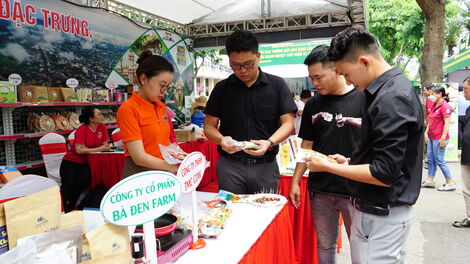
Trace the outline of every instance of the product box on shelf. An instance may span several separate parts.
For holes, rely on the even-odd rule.
[[[48,91],[47,87],[36,86],[36,96],[35,101],[38,102],[49,102],[49,98]]]
[[[60,88],[52,87],[48,87],[48,93],[49,101],[52,102],[62,102],[63,100]]]
[[[19,172],[17,168],[13,165],[2,165],[4,166],[0,166],[0,182],[6,183],[12,180],[17,177],[22,176],[21,172]]]
[[[82,88],[84,89],[78,89],[77,92],[77,98],[79,102],[92,102],[92,89],[86,88]]]
[[[36,86],[18,86],[18,93],[19,101],[22,102],[34,102],[36,97]]]
[[[61,90],[62,95],[65,102],[77,102],[77,97],[75,91],[71,88],[60,88]]]
[[[0,81],[0,103],[12,103],[16,102],[16,98],[15,85],[11,83],[8,81]]]
[[[176,129],[173,131],[175,132],[175,136],[178,142],[185,142],[194,141],[196,140],[196,136],[194,132],[190,130]]]

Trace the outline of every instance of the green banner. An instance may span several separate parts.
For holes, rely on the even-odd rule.
[[[314,47],[322,44],[329,45],[331,40],[315,40],[317,41],[291,43],[271,45],[264,46],[260,46],[259,50],[261,54],[261,58],[259,64],[261,67],[270,66],[292,64],[303,64],[306,57]]]
[[[452,72],[456,70],[461,69],[465,67],[470,66],[470,48],[468,48],[463,50],[458,54],[453,56],[445,61],[444,60],[443,67],[444,73],[447,73]]]

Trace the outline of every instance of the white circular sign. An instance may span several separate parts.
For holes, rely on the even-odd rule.
[[[10,82],[16,85],[17,85],[21,84],[22,80],[22,78],[19,74],[13,73],[14,74],[10,74],[8,79],[9,79]]]
[[[206,160],[204,156],[201,152],[192,152],[185,158],[178,169],[177,176],[181,183],[182,187],[183,193],[189,193],[197,188],[203,177],[206,166]]]
[[[124,179],[111,188],[106,194],[103,199],[100,207],[101,213],[105,219],[113,224],[123,226],[133,226],[143,224],[154,220],[170,210],[178,200],[181,193],[181,185],[179,180],[171,173],[160,171],[148,171],[139,173]]]
[[[66,80],[66,85],[70,88],[74,88],[78,87],[79,83],[77,79],[73,78],[70,78]]]
[[[106,83],[106,87],[109,89],[116,89],[118,86],[116,82],[112,81]]]

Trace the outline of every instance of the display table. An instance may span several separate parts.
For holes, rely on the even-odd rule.
[[[120,181],[125,160],[124,151],[119,151],[117,152],[104,152],[88,153],[87,158],[88,164],[90,168],[91,178],[91,187],[94,187],[98,185],[102,182],[104,186],[109,189],[110,188]]]
[[[91,187],[96,187],[101,181],[106,188],[110,188],[115,184],[120,181],[125,160],[124,151],[119,151],[117,152],[101,152],[91,153],[87,155],[87,160],[90,168],[91,176]],[[217,178],[216,169],[215,165],[219,157],[217,150],[217,145],[207,140],[198,140],[196,141],[181,143],[180,146],[185,152],[190,153],[196,151],[200,152],[206,156],[207,160],[211,161],[211,166],[207,168],[201,181],[200,186],[202,187],[216,180]]]
[[[232,263],[261,264],[284,263],[288,264],[295,263],[295,257],[291,223],[287,204],[283,206],[267,208],[262,208],[243,203],[236,203],[232,205],[233,211],[226,223],[225,228],[220,236],[215,239],[205,239],[207,244],[205,248],[198,250],[190,250],[176,261],[176,263],[192,264],[197,263],[221,263],[228,264]],[[211,200],[215,198],[215,193],[207,193],[197,192],[198,200]],[[183,195],[179,200],[181,204],[190,204],[189,195]]]

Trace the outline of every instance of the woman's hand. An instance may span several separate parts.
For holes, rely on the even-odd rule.
[[[110,151],[110,147],[108,143],[106,142],[104,143],[99,147],[98,146],[99,151]]]
[[[176,175],[178,171],[180,164],[169,164],[168,170],[169,172],[174,174]]]
[[[440,139],[438,143],[439,143],[440,148],[444,149],[446,146],[446,140],[444,139]]]
[[[428,144],[428,136],[426,133],[424,136],[424,140],[426,145]]]

